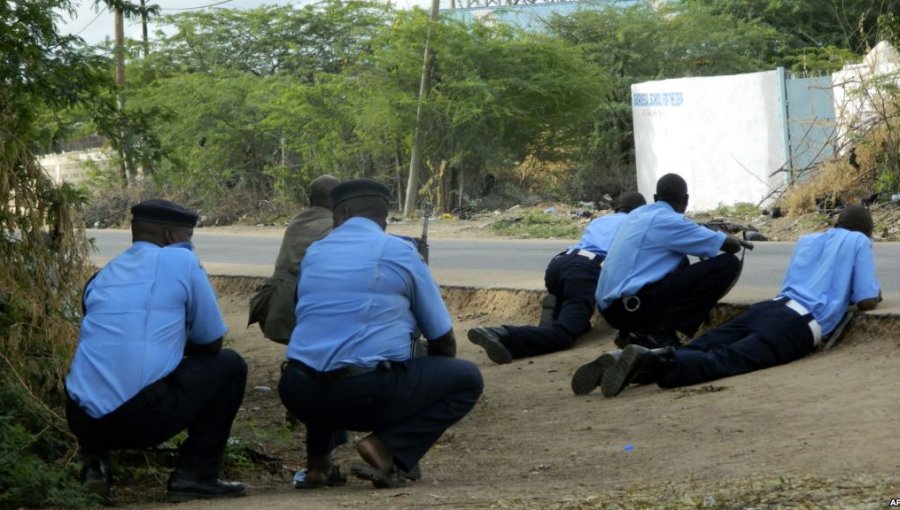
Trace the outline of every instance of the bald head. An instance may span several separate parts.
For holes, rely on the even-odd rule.
[[[871,237],[873,229],[873,221],[869,210],[862,206],[849,206],[842,210],[834,227],[862,233],[868,237]]]
[[[663,176],[658,180],[654,197],[654,201],[663,201],[668,203],[678,212],[683,213],[686,209],[688,201],[687,185],[685,180],[680,176],[674,173],[670,173]]]
[[[628,213],[637,208],[646,204],[646,200],[641,193],[632,191],[631,192],[627,192],[619,196],[615,209],[617,213],[621,212]]]
[[[332,209],[331,194],[331,190],[339,183],[338,179],[330,175],[322,175],[313,180],[310,185],[309,199],[311,206],[317,206]]]

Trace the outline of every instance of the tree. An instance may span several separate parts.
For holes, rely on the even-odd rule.
[[[602,70],[603,75],[611,84],[596,109],[587,113],[582,128],[585,142],[580,146],[579,167],[575,184],[595,197],[599,189],[614,194],[621,188],[633,188],[635,176],[630,86],[643,81],[690,76],[705,76],[755,71],[767,68],[769,56],[778,48],[778,34],[772,29],[754,21],[739,20],[698,5],[685,3],[662,7],[640,4],[629,7],[609,7],[599,11],[582,11],[566,17],[554,16],[549,22],[550,31],[579,48],[587,60]]]
[[[318,73],[337,74],[347,65],[356,61],[362,53],[366,52],[369,39],[386,21],[390,8],[385,4],[355,0],[346,2],[328,0],[298,8],[292,6],[265,6],[255,9],[221,9],[213,11],[197,11],[167,17],[163,20],[176,30],[174,35],[164,38],[157,46],[157,58],[164,60],[164,67],[189,72],[207,72],[213,70],[225,70],[251,73],[257,76],[291,75],[311,83]]]
[[[54,25],[55,11],[71,9],[69,0],[32,0],[31,2],[0,2],[0,133],[0,307],[0,421],[0,486],[5,487],[0,499],[0,505],[17,507],[85,503],[64,470],[62,459],[75,447],[62,416],[65,376],[77,333],[80,289],[88,274],[88,243],[76,218],[76,209],[85,198],[69,186],[54,186],[36,163],[34,152],[42,135],[37,120],[42,111],[70,108],[93,100],[111,87],[104,60],[80,50],[78,38],[58,35]]]
[[[782,65],[801,71],[828,72],[841,68],[851,54],[863,55],[885,36],[882,30],[886,16],[890,17],[900,9],[900,0],[883,0],[876,2],[869,0],[680,0],[684,5],[707,7],[714,13],[729,16],[737,20],[764,25],[778,31],[781,50],[772,56],[771,64]]]
[[[571,141],[573,120],[584,107],[590,107],[597,91],[604,86],[594,68],[583,60],[579,51],[559,39],[516,31],[504,26],[471,25],[445,20],[433,32],[431,43],[434,56],[431,93],[426,102],[424,158],[431,173],[431,183],[426,182],[424,190],[441,209],[448,210],[460,202],[458,190],[467,172],[482,177],[484,168],[500,169],[513,167],[530,157],[552,160],[561,156]],[[420,11],[401,13],[391,31],[383,31],[373,43],[372,63],[358,69],[363,82],[376,84],[360,105],[366,119],[408,118],[406,125],[390,123],[400,131],[391,132],[370,123],[363,124],[366,139],[405,139],[412,130],[409,123],[414,117],[426,16]],[[456,200],[451,200],[451,188],[455,188]]]

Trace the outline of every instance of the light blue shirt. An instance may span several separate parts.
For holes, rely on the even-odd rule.
[[[437,285],[416,249],[408,241],[387,234],[374,222],[365,218],[355,217],[346,221],[324,238],[311,245],[302,263],[296,310],[297,322],[287,349],[287,357],[301,362],[319,371],[333,370],[347,365],[372,366],[383,360],[402,361],[410,358],[412,335],[417,325],[427,339],[437,339],[452,330],[452,322]]]
[[[726,237],[724,233],[711,230],[694,223],[675,211],[668,203],[660,201],[637,208],[627,215],[614,237],[606,258],[595,295],[600,309],[604,310],[617,298],[636,294],[644,285],[658,281],[675,270],[686,255],[706,258],[715,256],[719,251]]]
[[[613,237],[627,215],[627,213],[621,212],[601,216],[591,221],[586,228],[578,244],[569,247],[569,249],[579,249],[586,250],[604,257],[606,256]]]
[[[800,303],[810,312],[819,324],[824,335],[829,334],[837,325],[850,304],[879,297],[880,285],[876,278],[871,240],[862,233],[839,228],[832,228],[825,232],[802,236],[797,242],[778,296],[788,297]]]
[[[182,360],[186,341],[204,345],[220,338],[228,331],[219,310],[215,293],[189,242],[162,248],[149,242],[135,242],[133,246],[109,262],[86,287],[84,297],[86,312],[81,325],[79,342],[66,383],[67,392],[92,417],[99,418],[111,412],[140,392],[145,387],[170,374]]]

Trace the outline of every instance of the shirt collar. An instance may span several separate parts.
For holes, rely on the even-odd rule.
[[[345,221],[339,228],[346,226],[348,226],[374,232],[384,232],[380,225],[368,218],[356,216],[357,217],[352,217]]]

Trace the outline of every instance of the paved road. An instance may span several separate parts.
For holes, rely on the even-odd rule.
[[[534,289],[543,288],[543,272],[550,258],[571,243],[557,240],[453,240],[431,239],[431,269],[438,282],[445,285],[482,286]],[[280,235],[262,235],[211,233],[198,229],[193,237],[198,255],[211,274],[269,276],[281,241]],[[742,276],[727,301],[745,303],[772,297],[777,290],[791,253],[793,242],[756,243],[756,249],[746,254]],[[877,243],[875,247],[876,265],[886,298],[885,305],[893,311],[900,311],[900,262],[900,243]],[[95,239],[96,251],[93,258],[99,265],[130,246],[130,233],[123,230],[89,230],[88,235]]]

